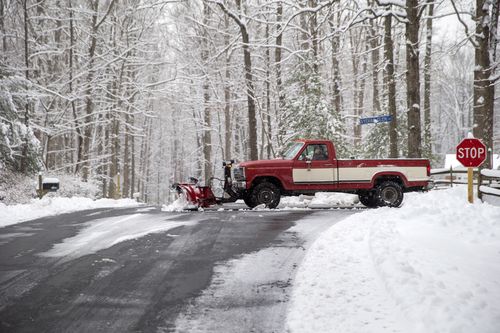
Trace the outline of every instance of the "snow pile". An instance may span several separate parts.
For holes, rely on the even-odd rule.
[[[34,199],[28,204],[7,205],[0,203],[0,227],[2,227],[28,220],[82,210],[102,208],[134,207],[140,204],[131,199],[122,199],[118,200],[110,199],[104,199],[94,200],[87,198],[76,197],[70,198],[57,197],[55,198],[45,197],[42,199]]]
[[[174,200],[171,204],[162,206],[161,210],[165,212],[180,212],[186,210],[192,209],[196,209],[197,207],[193,205],[188,203],[186,198],[184,197],[186,196],[180,196],[175,200]]]
[[[465,187],[456,187],[448,190],[408,194],[401,209],[383,208],[356,214],[333,226],[316,241],[308,252],[297,274],[287,321],[288,330],[295,332],[498,332],[500,321],[500,208],[484,203],[467,204]]]
[[[57,244],[50,250],[40,255],[47,257],[67,257],[67,259],[72,259],[96,252],[103,249],[111,247],[118,243],[133,239],[139,238],[147,234],[163,232],[177,227],[195,224],[195,221],[186,222],[172,221],[176,216],[167,219],[163,216],[159,215],[143,214],[132,214],[132,215],[101,219],[87,223],[87,226],[79,232],[76,236],[66,239],[61,243]]]
[[[338,193],[318,192],[313,196],[303,195],[288,197],[282,197],[279,204],[278,208],[285,208],[283,209],[292,208],[319,208],[341,206],[353,206],[359,203],[358,195],[343,193]]]

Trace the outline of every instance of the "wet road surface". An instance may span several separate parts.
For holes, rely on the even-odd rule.
[[[357,210],[337,210],[243,211],[233,210],[178,213],[162,212],[158,209],[130,208],[126,209],[101,209],[48,217],[0,228],[0,332],[232,332],[236,331],[271,332],[283,332],[286,315],[286,307],[293,284],[293,276],[307,248],[321,232]],[[97,221],[124,216],[134,219],[138,212],[144,218],[158,219],[180,224],[167,231],[151,233],[135,239],[126,240],[89,254],[70,257],[49,257],[41,255],[66,239],[74,237],[86,227]]]

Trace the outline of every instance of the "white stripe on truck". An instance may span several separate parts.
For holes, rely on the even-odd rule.
[[[364,182],[371,181],[374,175],[381,172],[398,172],[405,176],[408,181],[428,181],[427,171],[427,167],[406,167],[384,166],[380,166],[378,167],[343,167],[338,169],[338,181],[345,182],[345,181],[360,182]],[[332,168],[313,168],[309,169],[301,168],[293,168],[293,179],[294,183],[332,183],[337,180],[337,176],[336,169]]]

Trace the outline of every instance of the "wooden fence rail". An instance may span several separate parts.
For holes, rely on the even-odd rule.
[[[481,169],[478,177],[480,185],[479,184],[478,195],[481,200],[484,195],[488,195],[498,197],[500,197],[500,170],[486,169]]]
[[[480,169],[474,168],[474,185],[478,186],[478,196],[481,200],[484,195],[489,195],[497,197],[500,197],[500,170],[484,169]],[[445,187],[452,187],[456,184],[467,184],[467,180],[462,180],[454,178],[458,174],[467,174],[467,169],[456,169],[451,168],[447,169],[435,169],[431,170],[431,176],[436,176],[443,175],[447,177],[444,179],[434,179],[435,189],[441,189]]]

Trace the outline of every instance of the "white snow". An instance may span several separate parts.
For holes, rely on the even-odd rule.
[[[58,183],[60,182],[58,178],[43,178],[42,183],[42,184],[53,183]]]
[[[42,199],[32,199],[30,203],[26,204],[8,205],[0,203],[0,227],[4,227],[10,225],[33,219],[66,213],[82,210],[101,208],[136,207],[141,204],[131,199],[121,199],[117,200],[111,199],[105,199],[93,200],[88,198],[78,197],[67,198],[63,197],[45,197]]]
[[[482,169],[481,172],[482,175],[489,177],[495,177],[500,178],[500,170],[484,169]]]
[[[184,196],[180,196],[175,200],[171,203],[172,204],[162,206],[161,210],[167,212],[177,212],[184,211],[182,210],[193,208],[189,204]]]
[[[194,224],[196,221],[181,222],[175,220],[179,215],[172,216],[167,218],[163,215],[139,214],[133,214],[131,215],[100,219],[87,223],[85,227],[75,236],[66,239],[62,242],[57,244],[50,250],[41,254],[41,256],[50,257],[66,257],[66,259],[72,259],[96,252],[103,249],[108,248],[118,243],[128,240],[138,238],[151,233],[157,233],[166,231],[177,227]]]
[[[357,195],[342,193],[336,193],[318,192],[313,196],[303,195],[287,197],[282,197],[278,206],[278,208],[282,209],[299,208],[319,208],[341,206],[354,206],[360,202]]]
[[[500,196],[500,189],[490,187],[482,185],[481,187],[480,185],[480,191],[487,194],[491,194],[493,195]]]
[[[403,207],[398,209],[382,208],[355,214],[330,228],[309,249],[300,267],[295,280],[290,307],[287,318],[287,327],[290,332],[390,332],[498,332],[500,325],[500,208],[484,203],[467,204],[466,188],[459,186],[451,189],[424,193],[413,193],[406,196]]]

